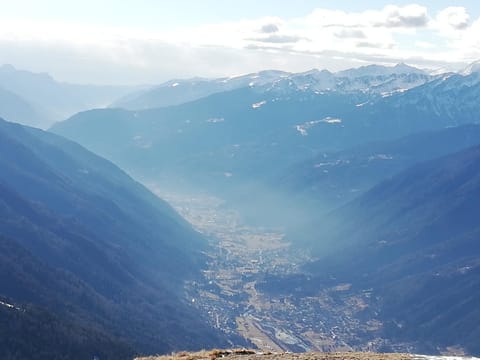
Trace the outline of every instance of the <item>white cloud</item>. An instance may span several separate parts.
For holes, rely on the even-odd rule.
[[[478,34],[480,34],[480,18],[475,21],[466,29],[462,31],[456,31],[456,36],[452,36],[450,41],[450,45],[451,49],[457,53],[461,57],[469,62],[480,59],[480,38]]]
[[[427,12],[427,8],[416,4],[413,4],[402,7],[391,5],[386,6],[380,14],[378,21],[374,24],[375,26],[397,28],[403,28],[401,27],[412,28],[425,27],[429,20]]]
[[[448,26],[456,30],[463,30],[467,28],[469,24],[470,17],[467,11],[464,7],[449,7],[438,13],[436,20],[442,26]]]
[[[426,49],[433,49],[437,46],[436,45],[430,42],[424,41],[416,41],[415,44],[416,47]]]
[[[464,7],[448,7],[438,13],[436,17],[431,23],[432,32],[438,35],[445,44],[449,53],[445,59],[453,59],[467,63],[480,59],[480,39],[478,35],[480,32],[480,18],[472,22],[470,16]]]
[[[220,76],[272,68],[293,71],[299,71],[314,67],[336,70],[371,62],[392,63],[402,61],[423,66],[459,65],[480,58],[480,19],[472,22],[466,9],[462,7],[447,7],[432,18],[426,7],[414,4],[401,7],[390,5],[380,9],[357,12],[346,12],[319,8],[302,18],[288,19],[270,17],[181,28],[169,31],[153,31],[140,28],[129,28],[98,26],[83,24],[37,22],[24,20],[2,19],[0,13],[0,60],[37,71],[48,71],[60,78],[72,81],[120,82],[159,82],[173,77],[202,76]]]
[[[339,38],[351,38],[362,39],[366,38],[366,35],[364,31],[357,29],[340,29],[334,33],[335,36]]]
[[[260,32],[265,33],[274,33],[279,31],[279,29],[277,25],[272,23],[268,24],[266,24],[261,27]]]
[[[335,26],[347,28],[372,27],[400,28],[423,27],[427,25],[429,18],[427,12],[427,8],[417,5],[409,5],[402,7],[393,5],[389,5],[380,10],[369,10],[362,12],[352,12],[348,13],[343,11],[324,9],[316,9],[310,15],[305,18],[305,23],[312,26],[325,27]]]
[[[270,34],[270,35],[262,37],[260,37],[249,39],[250,40],[258,42],[270,43],[277,44],[281,44],[296,43],[302,40],[309,40],[305,38],[297,35],[288,35]]]

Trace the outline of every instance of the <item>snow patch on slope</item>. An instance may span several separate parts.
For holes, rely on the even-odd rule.
[[[477,60],[479,61],[474,62],[461,71],[460,74],[465,76],[470,75],[474,73],[480,73],[480,60]]]
[[[416,354],[412,356],[414,360],[480,360],[480,358],[475,357],[455,356],[451,356],[423,355],[418,355]]]
[[[3,306],[9,308],[9,309],[20,310],[19,308],[11,304],[1,301],[0,302],[0,306]]]
[[[338,118],[334,118],[328,117],[320,121],[323,122],[330,124],[337,124],[342,123],[342,120]]]
[[[308,135],[308,131],[307,130],[320,123],[335,124],[341,124],[342,120],[338,118],[327,117],[325,118],[320,120],[316,120],[308,121],[302,124],[296,125],[295,127],[298,132],[303,136],[307,136]]]
[[[267,103],[267,101],[265,100],[258,102],[251,105],[251,106],[253,109],[257,109],[261,107]]]
[[[222,117],[223,118],[210,118],[206,120],[209,123],[220,123],[225,121],[226,120]]]

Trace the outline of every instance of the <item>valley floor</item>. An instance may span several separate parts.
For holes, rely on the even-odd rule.
[[[204,271],[202,280],[186,284],[186,298],[207,316],[211,325],[230,335],[241,335],[256,348],[270,352],[305,352],[364,351],[373,352],[386,351],[412,353],[418,349],[415,343],[392,344],[381,336],[382,322],[376,317],[375,300],[370,289],[353,290],[351,284],[339,283],[329,287],[316,289],[313,293],[300,288],[293,293],[262,293],[259,289],[259,283],[272,276],[282,277],[299,276],[308,281],[310,275],[302,272],[301,265],[310,260],[309,254],[293,251],[281,230],[247,226],[243,223],[239,214],[226,206],[222,200],[205,194],[190,195],[160,192],[159,187],[150,184],[149,188],[166,200],[199,231],[210,239],[213,251],[209,256],[208,268]],[[441,353],[449,354],[448,348]],[[461,349],[456,349],[455,353],[461,353]]]

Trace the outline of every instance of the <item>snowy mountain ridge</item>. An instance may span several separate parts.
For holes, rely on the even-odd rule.
[[[460,72],[460,74],[466,76],[470,75],[474,73],[480,73],[480,60],[473,62]]]
[[[177,105],[195,100],[218,93],[248,87],[253,88],[259,92],[271,92],[282,95],[291,94],[297,92],[316,92],[363,93],[377,95],[407,90],[424,84],[437,78],[442,75],[432,75],[425,71],[402,63],[394,66],[370,65],[334,73],[327,70],[313,69],[305,72],[295,73],[273,70],[267,70],[254,73],[211,79],[204,78],[174,79],[140,92],[134,93],[116,101],[110,106],[124,108],[130,110],[137,110]]]

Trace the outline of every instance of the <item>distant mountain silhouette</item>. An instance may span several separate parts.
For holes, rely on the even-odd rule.
[[[13,121],[23,123],[37,122],[40,124],[44,124],[48,123],[48,116],[46,111],[38,106],[36,106],[20,96],[4,89],[0,87],[0,117],[11,119]]]
[[[114,102],[110,107],[118,107],[131,110],[142,110],[177,105],[197,100],[215,94],[247,87],[253,88],[261,93],[273,90],[277,92],[282,91],[334,91],[342,93],[367,92],[374,94],[380,94],[393,91],[404,90],[423,84],[435,78],[422,70],[402,64],[391,67],[373,65],[332,73],[327,70],[321,70],[313,69],[309,71],[298,73],[293,73],[271,70],[236,76],[211,79],[200,78],[186,79],[174,79],[154,87],[130,94]]]
[[[57,81],[47,74],[31,72],[17,69],[11,65],[2,65],[0,69],[0,87],[14,94],[30,104],[29,107],[41,110],[35,114],[29,114],[17,107],[12,107],[8,113],[0,108],[0,116],[24,124],[43,128],[47,128],[55,122],[63,120],[77,112],[93,108],[104,107],[116,99],[136,89],[135,87],[121,86],[103,86],[70,84]],[[2,95],[0,91],[0,104],[2,104]]]

